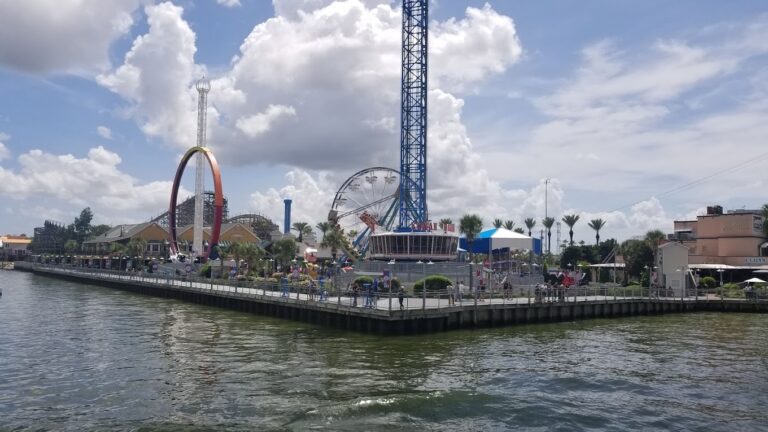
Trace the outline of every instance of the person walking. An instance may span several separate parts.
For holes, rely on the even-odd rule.
[[[403,310],[404,308],[404,299],[405,291],[403,287],[401,286],[398,292],[398,298],[400,310]]]
[[[454,288],[452,284],[447,285],[447,290],[449,306],[454,306],[455,304],[454,292]]]
[[[457,290],[457,298],[459,303],[461,303],[464,296],[465,296],[467,288],[462,280],[458,285]]]

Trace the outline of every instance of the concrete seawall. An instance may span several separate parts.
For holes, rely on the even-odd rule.
[[[321,325],[347,330],[384,335],[402,335],[472,328],[495,327],[532,323],[570,321],[588,319],[703,311],[768,313],[768,302],[762,301],[757,302],[732,299],[718,300],[624,298],[593,300],[586,299],[572,302],[554,303],[481,304],[477,306],[466,304],[460,306],[402,310],[365,309],[333,302],[319,302],[241,292],[223,291],[201,288],[174,285],[163,280],[127,280],[99,277],[94,274],[64,272],[24,263],[15,269],[55,278],[166,298],[171,298],[194,303]]]

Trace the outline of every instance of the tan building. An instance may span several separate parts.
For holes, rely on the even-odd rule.
[[[83,242],[83,252],[87,254],[98,254],[102,255],[109,254],[113,243],[118,243],[126,246],[132,238],[141,238],[147,242],[146,256],[165,256],[168,233],[163,227],[156,223],[150,222],[145,223],[128,225],[120,225],[113,228],[105,234]]]
[[[238,242],[241,243],[250,243],[259,244],[260,240],[247,224],[240,223],[230,223],[228,224],[222,224],[219,239],[219,243],[225,247],[232,243]],[[192,224],[178,228],[177,239],[181,251],[189,252],[192,246],[194,233]],[[203,232],[203,239],[204,243],[209,242],[211,237],[211,227],[204,227]]]
[[[23,234],[16,236],[8,234],[10,235],[0,236],[0,259],[7,260],[14,260],[21,259],[28,254],[28,247],[32,240],[32,239]]]
[[[689,261],[690,265],[709,264],[721,264],[740,267],[759,267],[768,264],[768,243],[763,231],[763,219],[761,210],[736,210],[723,214],[721,206],[708,207],[707,215],[698,216],[696,220],[674,221],[674,234],[669,234],[669,240],[680,242],[689,249]]]

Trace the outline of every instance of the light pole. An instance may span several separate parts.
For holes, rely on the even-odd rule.
[[[388,286],[389,294],[389,310],[391,313],[392,307],[392,280],[394,276],[394,272],[390,269],[387,282]],[[388,265],[394,266],[395,264],[395,260],[393,257],[388,263]]]
[[[723,274],[725,270],[726,269],[720,268],[716,270],[719,274],[720,282],[720,287],[721,299],[722,301],[724,297],[723,280]]]
[[[423,261],[419,260],[416,264],[421,264],[422,268],[422,289],[423,295],[422,310],[425,310],[426,304],[426,279],[425,268],[425,264]]]

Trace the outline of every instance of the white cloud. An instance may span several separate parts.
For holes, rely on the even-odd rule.
[[[11,154],[9,150],[6,146],[3,141],[6,141],[10,139],[10,136],[1,132],[0,133],[0,161],[7,159],[11,156]]]
[[[255,114],[251,116],[239,118],[236,123],[236,127],[246,135],[251,138],[255,137],[269,131],[273,123],[278,122],[286,118],[295,116],[296,112],[294,108],[290,106],[276,105],[269,105],[266,110],[262,113]]]
[[[80,158],[70,154],[57,155],[38,150],[32,150],[18,157],[19,170],[15,171],[0,167],[0,194],[14,199],[45,198],[56,200],[63,206],[90,206],[102,214],[118,218],[137,217],[143,219],[161,212],[166,208],[171,187],[171,181],[157,181],[144,183],[120,170],[119,166],[122,160],[118,154],[99,146],[91,149],[86,157]],[[183,195],[190,193],[186,191],[179,192]]]
[[[98,135],[105,139],[110,140],[112,139],[112,134],[111,130],[107,127],[103,126],[99,126],[98,125],[97,130]]]
[[[44,73],[69,72],[89,74],[107,69],[110,65],[109,58],[109,47],[114,40],[126,34],[134,23],[133,14],[143,0],[40,0],[10,1],[0,1],[0,41],[0,66],[31,73]]]
[[[279,189],[271,188],[264,192],[254,192],[250,198],[250,205],[254,211],[267,217],[279,224],[283,222],[283,200],[289,198],[293,200],[292,207],[292,221],[308,221],[314,227],[316,223],[327,220],[328,212],[331,206],[331,201],[338,183],[330,173],[322,172],[314,176],[302,169],[293,169],[285,175],[286,185]],[[322,202],[322,199],[328,199],[328,202]]]
[[[223,6],[232,8],[233,7],[237,7],[241,6],[240,0],[216,0],[218,4]]]
[[[397,163],[395,147],[399,140],[396,124],[399,118],[400,46],[400,11],[386,1],[275,0],[277,16],[255,26],[243,43],[229,70],[214,78],[209,96],[209,143],[223,162],[232,164],[279,163],[306,169],[337,169],[342,167]],[[138,38],[122,66],[115,71],[100,77],[100,82],[131,102],[134,114],[148,135],[161,137],[167,142],[185,149],[194,137],[195,109],[193,83],[202,68],[194,66],[194,34],[181,16],[181,9],[164,4],[147,8],[150,28],[148,34]],[[447,67],[432,69],[433,84],[445,83],[453,88],[459,88],[500,72],[519,59],[521,51],[512,20],[486,7],[480,9],[468,8],[466,18],[436,24],[431,34],[431,61]],[[279,142],[281,152],[267,151]],[[143,87],[159,91],[138,91]]]
[[[131,114],[140,125],[143,132],[151,137],[161,137],[177,147],[188,148],[196,141],[196,91],[194,87],[195,78],[203,75],[203,70],[194,64],[195,44],[195,34],[182,17],[183,9],[168,2],[145,7],[150,32],[137,38],[125,58],[125,63],[110,73],[99,75],[97,79],[99,83],[132,103]]]

